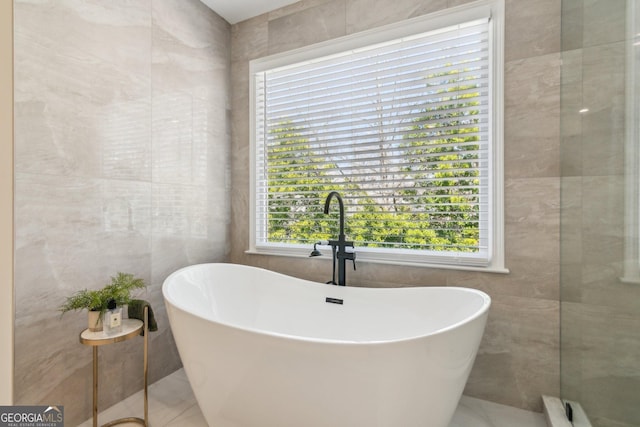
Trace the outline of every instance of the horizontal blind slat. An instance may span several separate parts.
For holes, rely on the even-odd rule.
[[[436,83],[447,75],[462,77],[477,74],[487,62],[487,44],[483,43],[474,51],[467,48],[461,48],[456,52],[451,52],[448,56],[435,59],[431,58],[423,60],[417,59],[411,62],[404,61],[371,71],[367,70],[354,70],[347,76],[336,77],[328,82],[327,75],[323,75],[294,82],[288,81],[272,81],[263,89],[276,106],[279,100],[301,93],[305,94],[312,98],[314,93],[327,91],[342,92],[357,89],[368,86],[373,82],[382,85],[389,83],[413,81],[419,81],[429,85]]]
[[[463,29],[459,27],[450,27],[448,31],[443,31],[440,35],[433,37],[426,33],[422,34],[410,41],[405,41],[403,47],[403,40],[399,39],[386,44],[386,46],[372,46],[356,51],[349,51],[339,54],[274,69],[267,72],[274,78],[284,78],[294,81],[297,75],[306,75],[311,71],[322,75],[324,67],[336,67],[336,64],[356,62],[364,58],[368,58],[374,55],[384,56],[388,54],[402,56],[414,49],[426,50],[425,46],[431,46],[431,51],[438,50],[438,46],[455,46],[464,42],[463,38],[473,33],[476,39],[485,39],[488,32],[485,23],[475,26],[469,26]],[[422,36],[424,40],[418,40]]]

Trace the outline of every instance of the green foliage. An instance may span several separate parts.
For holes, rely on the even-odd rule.
[[[438,95],[440,101],[424,108],[422,114],[407,124],[399,124],[398,130],[406,133],[402,140],[380,141],[381,160],[376,166],[383,178],[377,179],[372,172],[370,179],[358,181],[349,177],[349,171],[342,171],[341,165],[328,161],[329,156],[303,137],[308,132],[302,126],[283,121],[270,135],[272,143],[267,147],[268,163],[268,242],[307,244],[337,236],[337,210],[334,206],[329,216],[323,213],[323,202],[328,193],[335,190],[342,193],[349,214],[346,232],[357,246],[384,247],[464,252],[477,251],[479,240],[480,201],[479,186],[480,112],[477,87],[466,82],[464,70],[425,76],[425,85]],[[388,126],[381,116],[380,127]],[[349,166],[356,160],[343,162]]]
[[[66,299],[65,303],[58,308],[63,314],[69,311],[87,309],[85,310],[105,312],[110,301],[114,300],[117,305],[125,305],[131,303],[131,292],[137,289],[142,289],[147,287],[143,279],[134,277],[134,275],[119,272],[115,277],[111,277],[111,283],[101,289],[95,290],[82,289]]]
[[[113,282],[103,288],[104,292],[119,305],[128,305],[131,301],[131,292],[137,289],[143,289],[147,287],[142,278],[135,278],[133,274],[130,274],[118,272],[116,276],[111,278]]]
[[[77,292],[72,296],[68,297],[66,301],[59,309],[63,314],[68,311],[86,309],[92,311],[101,311],[106,310],[108,299],[105,298],[104,290],[92,290],[84,289]]]
[[[318,223],[327,224],[327,218],[323,213],[320,201],[329,191],[342,189],[339,185],[331,185],[327,179],[327,170],[338,166],[334,164],[325,164],[323,153],[314,153],[310,156],[301,153],[309,153],[310,147],[307,140],[298,134],[301,129],[285,122],[278,128],[271,131],[276,137],[277,143],[269,151],[269,167],[268,206],[269,241],[296,243],[306,243],[329,238],[326,232],[322,233],[316,228]],[[321,162],[312,162],[314,157]],[[305,213],[300,216],[294,213]]]

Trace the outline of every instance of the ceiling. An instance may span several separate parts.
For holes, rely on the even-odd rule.
[[[294,3],[299,0],[200,0],[219,15],[232,24],[245,20],[290,4]]]

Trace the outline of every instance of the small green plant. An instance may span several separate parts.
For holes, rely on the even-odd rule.
[[[110,301],[114,300],[117,305],[128,305],[131,301],[131,292],[137,289],[142,289],[147,287],[143,279],[134,277],[135,275],[118,272],[116,276],[111,278],[111,283],[98,290],[92,290],[84,289],[67,298],[64,304],[59,307],[59,311],[63,314],[69,311],[78,310],[100,311],[101,315],[106,311]]]
[[[146,286],[143,279],[134,277],[134,275],[119,272],[116,277],[112,277],[112,282],[103,289],[104,292],[119,305],[128,305],[131,301],[131,292],[137,289],[141,289],[146,288]]]

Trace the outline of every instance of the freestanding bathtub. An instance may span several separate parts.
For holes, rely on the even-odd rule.
[[[163,284],[163,293],[173,333],[186,373],[209,427],[447,427],[459,401],[477,352],[488,314],[490,299],[485,293],[471,289],[447,287],[377,288],[341,287],[306,281],[259,268],[232,264],[202,264],[183,268],[170,275]]]

